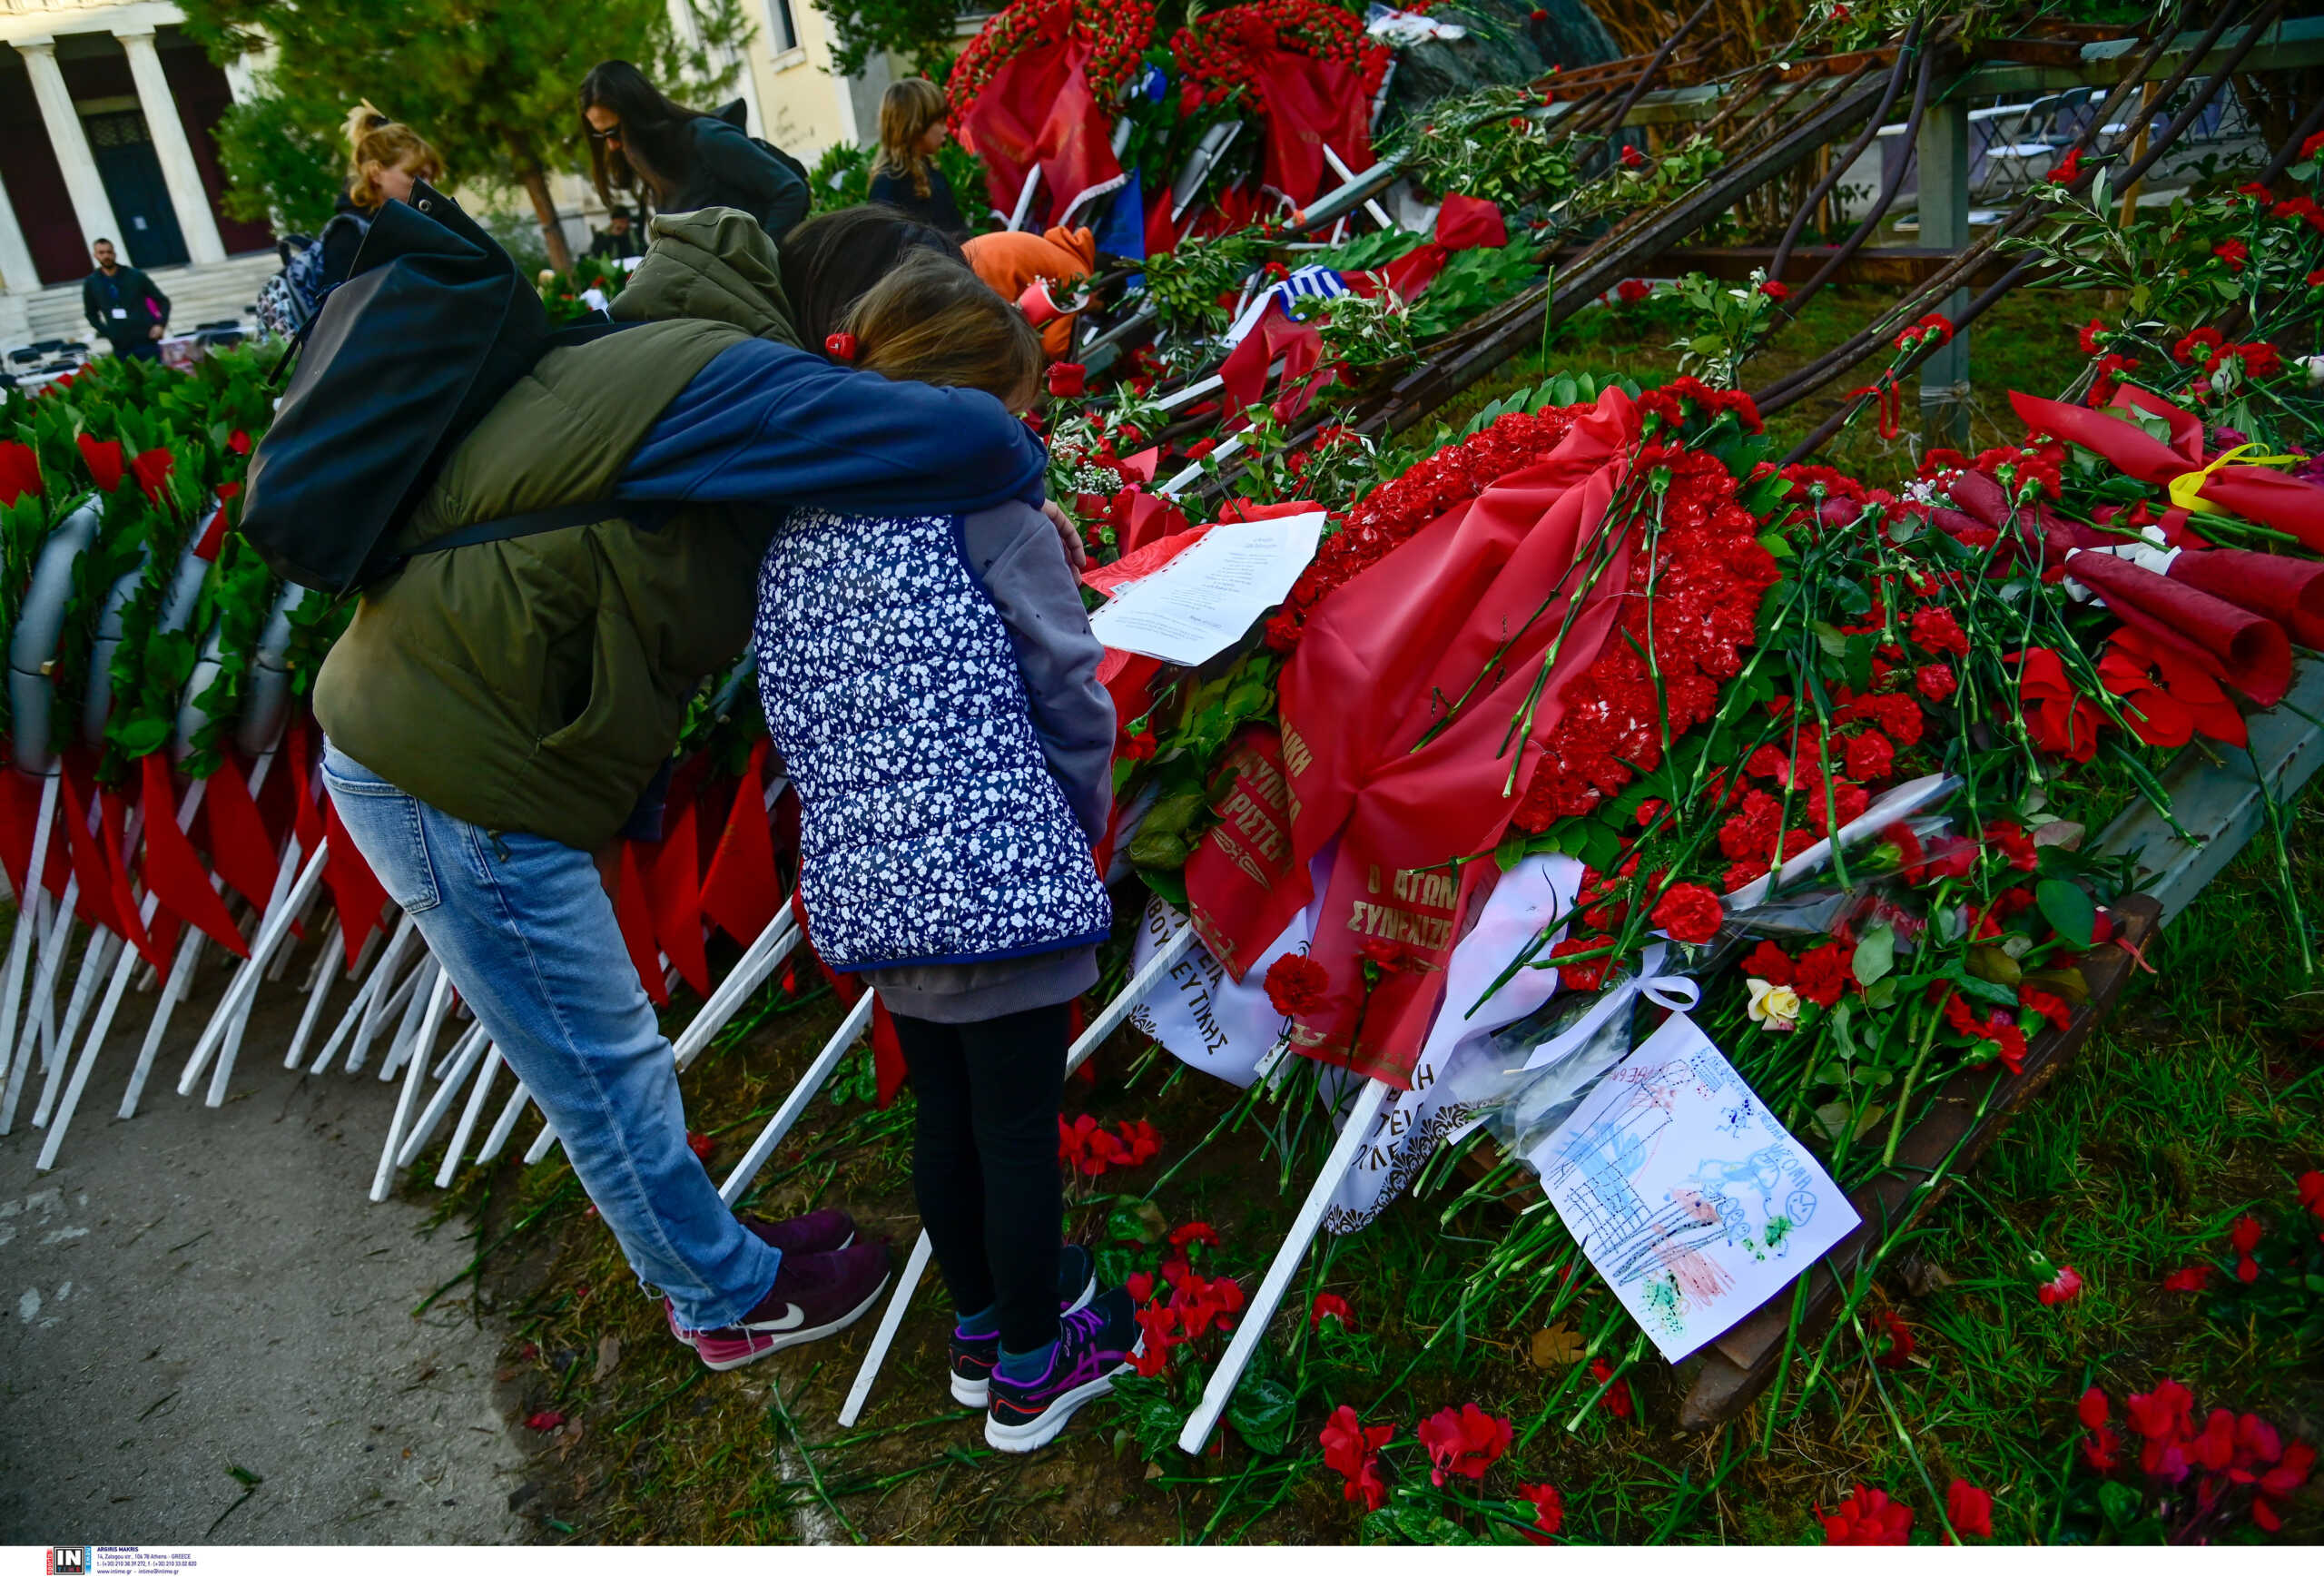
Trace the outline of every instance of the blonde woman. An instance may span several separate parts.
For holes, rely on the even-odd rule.
[[[872,168],[869,192],[870,201],[891,205],[909,218],[957,240],[968,231],[952,192],[934,156],[947,140],[946,103],[942,89],[926,77],[910,77],[892,84],[883,96],[880,115],[880,151]]]
[[[365,99],[349,113],[344,127],[350,151],[348,186],[320,239],[324,260],[322,285],[326,291],[348,278],[366,231],[387,202],[409,201],[416,182],[440,184],[446,171],[438,151],[409,125],[394,121]]]

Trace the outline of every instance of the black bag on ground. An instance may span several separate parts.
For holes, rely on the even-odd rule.
[[[410,203],[387,202],[365,236],[351,278],[329,294],[307,331],[274,421],[250,462],[241,530],[269,567],[292,582],[335,595],[359,590],[394,567],[393,540],[452,449],[552,343],[550,322],[537,292],[502,248],[451,200],[417,182]],[[488,535],[517,536],[536,528],[521,517]]]

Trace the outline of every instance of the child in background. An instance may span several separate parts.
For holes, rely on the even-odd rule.
[[[964,1405],[987,1406],[986,1441],[1002,1452],[1029,1452],[1051,1441],[1082,1404],[1107,1392],[1134,1350],[1136,1328],[1126,1291],[1097,1291],[1089,1255],[1064,1246],[1057,1138],[1071,1000],[1096,982],[1095,946],[1108,932],[1111,909],[1090,852],[1107,824],[1114,717],[1073,571],[1050,522],[1028,499],[960,514],[846,515],[797,508],[775,528],[760,575],[755,647],[769,733],[802,796],[802,890],[818,952],[834,970],[861,971],[891,1008],[917,1099],[914,1191],[958,1317],[951,1345],[951,1394]],[[1033,402],[1042,369],[1038,340],[1020,313],[956,261],[920,250],[864,293],[827,343],[831,355],[892,379],[982,391],[1019,413]]]
[[[934,157],[948,138],[944,92],[930,79],[914,76],[893,83],[883,94],[879,121],[880,152],[872,170],[869,201],[891,205],[908,217],[958,240],[968,231],[950,187]]]

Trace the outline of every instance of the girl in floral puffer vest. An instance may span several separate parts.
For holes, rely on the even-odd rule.
[[[860,971],[892,1012],[918,1102],[914,1180],[921,1213],[956,1309],[950,1390],[962,1405],[988,1406],[987,1442],[1002,1451],[1029,1452],[1054,1438],[1082,1403],[1107,1391],[1132,1350],[1135,1327],[1126,1293],[1097,1290],[1088,1253],[1063,1246],[1057,1137],[1071,1000],[1097,981],[1095,952],[1112,915],[1091,852],[1107,823],[1115,720],[1074,574],[1050,520],[1026,504],[960,512],[875,516],[798,508],[775,528],[760,575],[755,649],[769,732],[802,798],[802,892],[817,951],[833,970]],[[982,389],[1020,412],[1038,390],[1041,347],[1023,316],[956,261],[923,252],[867,291],[826,350],[891,379]]]

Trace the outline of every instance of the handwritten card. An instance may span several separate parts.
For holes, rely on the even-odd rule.
[[[1607,1076],[1529,1159],[1560,1216],[1597,1269],[1669,1362],[1676,1363],[1717,1338],[1779,1291],[1858,1224],[1859,1217],[1815,1158],[1781,1126],[1689,1015],[1677,1012]]]
[[[1106,646],[1191,667],[1236,643],[1266,611],[1281,602],[1316,551],[1325,512],[1318,511],[1276,518],[1221,524],[1154,573],[1127,585],[1090,617],[1091,628]]]

